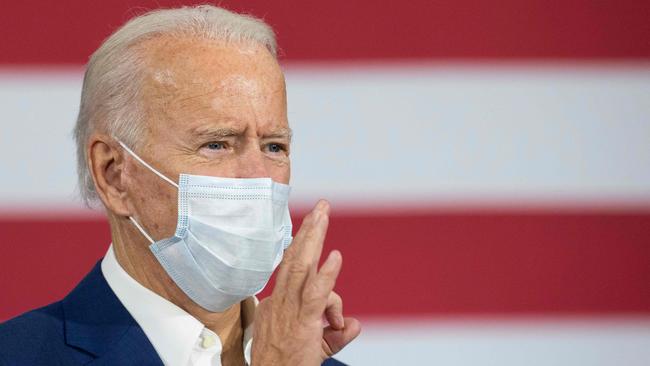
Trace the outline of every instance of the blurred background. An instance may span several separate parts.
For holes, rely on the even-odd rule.
[[[320,197],[331,200],[333,213],[326,249],[342,249],[345,265],[336,289],[345,299],[345,311],[362,319],[365,332],[338,357],[354,365],[430,364],[439,365],[650,365],[650,2],[630,0],[606,1],[479,1],[383,0],[257,1],[219,1],[222,6],[262,17],[277,31],[288,88],[290,122],[294,130],[292,200],[295,223]],[[195,3],[179,1],[4,1],[0,18],[0,321],[62,298],[104,254],[111,239],[102,212],[85,210],[75,194],[76,174],[71,132],[78,109],[84,63],[105,37],[132,16],[153,8]]]

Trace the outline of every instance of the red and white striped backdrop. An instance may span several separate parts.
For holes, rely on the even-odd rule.
[[[320,196],[331,200],[334,211],[326,248],[343,250],[345,265],[337,288],[345,300],[345,310],[364,320],[364,334],[339,357],[355,365],[407,363],[461,365],[650,365],[650,4],[646,1],[424,1],[221,1],[224,6],[262,16],[277,30],[288,82],[290,120],[296,134],[293,159],[295,221]],[[83,64],[102,39],[130,16],[155,7],[179,5],[180,1],[128,1],[94,2],[71,0],[64,2],[28,1],[3,3],[0,22],[0,321],[62,297],[104,253],[111,237],[101,214],[83,210],[75,197],[74,149],[70,134],[77,112]]]

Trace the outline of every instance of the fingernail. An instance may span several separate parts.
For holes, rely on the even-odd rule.
[[[327,212],[329,205],[329,204],[326,200],[322,199],[321,198],[318,202],[316,207],[318,211],[325,212]]]
[[[328,256],[328,260],[340,260],[341,254],[338,250],[332,250],[329,254]]]

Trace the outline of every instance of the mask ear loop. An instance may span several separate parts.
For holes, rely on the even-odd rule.
[[[116,141],[133,157],[139,162],[150,170],[161,178],[169,183],[178,189],[179,188],[178,184],[161,173],[155,169],[147,163],[142,159],[134,152],[122,142],[119,140]]]
[[[147,238],[152,245],[155,242],[138,223],[133,217],[129,216],[129,219],[143,235],[144,236]]]
[[[178,189],[180,187],[175,182],[164,175],[155,169],[147,163],[142,159],[134,152],[122,142],[118,139],[116,139],[119,144],[123,148],[134,158],[144,166],[164,180],[166,181]],[[128,216],[129,219],[149,242],[153,244],[155,242],[151,236],[147,234],[140,224],[131,216]]]

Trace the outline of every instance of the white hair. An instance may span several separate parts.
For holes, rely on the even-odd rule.
[[[131,19],[103,42],[90,58],[84,77],[79,113],[74,131],[77,151],[78,177],[78,189],[83,200],[89,206],[97,202],[97,193],[90,173],[86,152],[88,140],[92,133],[98,131],[118,138],[133,149],[137,149],[141,142],[146,117],[140,103],[143,69],[146,65],[146,61],[137,51],[135,46],[142,42],[162,35],[174,37],[187,37],[224,42],[241,42],[261,44],[266,47],[273,56],[277,58],[277,46],[273,30],[263,21],[248,15],[237,14],[221,8],[209,5],[155,10]]]

